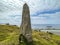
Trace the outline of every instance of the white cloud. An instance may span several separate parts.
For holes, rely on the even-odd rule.
[[[1,0],[0,2],[2,3],[0,4],[1,6],[0,8],[4,11],[8,11],[6,9],[11,10],[9,11],[14,11],[12,10],[16,11],[20,11],[21,10],[23,5],[25,2],[29,5],[31,12],[31,14],[38,12],[36,11],[41,11],[41,12],[45,10],[52,10],[60,8],[60,0]],[[4,9],[2,9],[3,7]],[[3,5],[4,6],[2,6],[2,5]]]
[[[55,13],[51,14],[46,14],[48,13],[44,14],[42,14],[35,16],[37,17],[33,16],[32,18],[32,13],[34,15],[38,13],[36,12],[43,12],[47,10],[52,10],[59,9],[60,7],[60,0],[1,0],[0,3],[0,22],[4,22],[8,22],[12,24],[20,24],[21,22],[21,18],[23,5],[25,2],[28,4],[30,9],[31,15],[32,24],[43,24],[52,23],[50,24],[56,23],[54,24],[59,23],[60,25],[59,18],[60,20],[59,16],[60,18],[60,12]],[[1,21],[1,20],[2,20],[3,21]]]
[[[37,16],[31,17],[32,23],[35,24],[60,24],[60,20],[59,22],[60,18],[60,12],[56,12],[58,13],[48,14],[41,14]]]

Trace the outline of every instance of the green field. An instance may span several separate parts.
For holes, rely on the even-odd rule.
[[[18,45],[19,41],[18,38],[19,40],[19,36],[20,28],[14,25],[15,26],[11,25],[0,25],[0,45]],[[54,34],[46,33],[48,32],[44,32],[38,31],[40,32],[36,31],[32,31],[33,44],[36,45],[60,45],[60,36]]]

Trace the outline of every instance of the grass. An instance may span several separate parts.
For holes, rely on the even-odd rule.
[[[56,41],[59,40],[60,43],[60,40],[59,40],[60,39],[60,36],[57,36],[57,37],[59,37],[59,39],[54,37],[53,36],[56,36],[56,35],[53,34],[52,36],[50,34],[47,33],[44,33],[44,32],[37,32],[36,33],[34,32],[34,34],[33,34],[33,40],[34,40],[34,42],[36,42],[35,45],[58,45],[58,43],[54,42]],[[55,39],[54,38],[55,38]],[[57,40],[56,40],[57,39]]]
[[[0,25],[0,45],[18,45],[19,41],[18,39],[19,39],[20,28],[16,26],[10,25]],[[36,31],[32,31],[33,44],[36,45],[60,45],[60,36],[54,34],[46,33],[48,32],[43,32],[39,31],[41,32]],[[25,43],[24,41],[22,45],[24,44],[25,45]]]

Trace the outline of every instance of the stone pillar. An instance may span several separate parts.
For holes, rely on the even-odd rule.
[[[21,34],[26,38],[28,42],[32,42],[32,33],[31,24],[30,17],[30,13],[28,5],[26,3],[23,5],[22,18],[22,22],[20,28],[20,34]]]

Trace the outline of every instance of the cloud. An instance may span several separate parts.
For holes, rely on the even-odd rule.
[[[36,14],[37,12],[41,12],[50,11],[51,13],[51,10],[54,11],[58,12],[56,11],[60,9],[60,4],[59,6],[60,2],[59,4],[60,0],[32,0],[28,2],[27,0],[29,7],[30,5],[30,9],[32,14]]]
[[[48,14],[49,13],[45,14],[41,14],[37,16],[31,16],[32,23],[35,24],[60,24],[60,20],[59,22],[60,18],[60,12],[56,12],[58,13]]]
[[[56,10],[60,8],[60,4],[59,6],[60,2],[60,0],[1,0],[0,3],[1,6],[0,7],[1,11],[6,11],[4,12],[9,11],[20,11],[21,10],[23,5],[25,2],[29,5],[31,12],[31,14],[36,14],[36,12],[39,12],[37,11],[42,12],[43,12],[47,10],[55,10],[56,8]]]
[[[5,21],[5,23],[16,24],[18,25],[21,24],[21,17],[22,13],[23,5],[25,2],[29,5],[31,17],[31,23],[34,24],[60,24],[60,20],[59,22],[60,16],[60,0],[1,0],[0,3],[0,23],[4,23]]]

